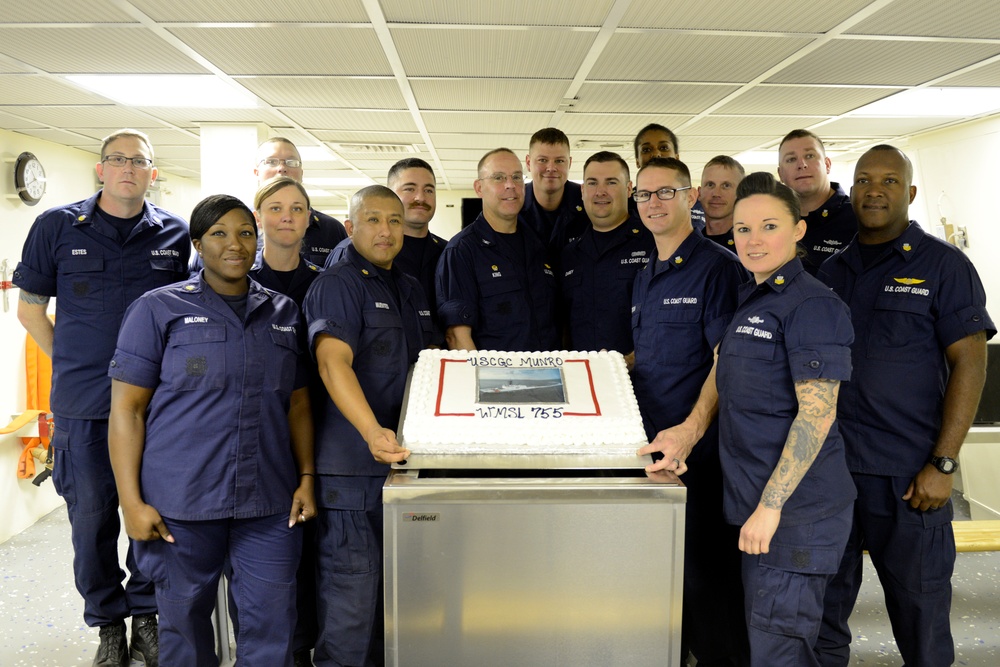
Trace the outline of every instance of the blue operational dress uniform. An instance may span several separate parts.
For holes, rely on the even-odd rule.
[[[310,208],[309,223],[303,239],[302,256],[319,267],[323,267],[330,252],[343,240],[347,238],[347,233],[343,223],[330,216]]]
[[[857,335],[852,349],[854,369],[853,381],[841,386],[837,415],[847,448],[847,462],[858,489],[853,529],[838,576],[827,592],[826,615],[820,644],[825,665],[848,665],[851,634],[847,625],[862,579],[862,549],[868,550],[883,587],[888,613],[902,658],[909,667],[949,665],[954,661],[954,645],[950,629],[951,578],[955,556],[951,502],[939,509],[920,512],[901,499],[914,476],[928,463],[942,426],[944,392],[949,372],[943,350],[953,343],[984,330],[989,338],[997,331],[986,310],[986,294],[975,268],[961,251],[926,233],[913,222],[866,267],[857,241],[825,263],[818,276],[849,305]]]
[[[562,320],[567,330],[569,349],[594,351],[607,349],[629,354],[633,348],[630,308],[632,304],[632,290],[636,275],[655,255],[655,244],[652,236],[639,219],[629,217],[615,229],[605,232],[596,232],[592,226],[563,250],[560,265],[561,306],[564,312]]]
[[[117,493],[108,453],[107,428],[110,405],[110,383],[106,369],[114,351],[119,327],[127,307],[145,291],[184,279],[191,248],[187,225],[183,220],[146,202],[132,230],[122,239],[109,217],[97,208],[100,192],[89,199],[42,213],[29,231],[13,281],[23,291],[56,298],[51,404],[57,423],[52,445],[55,451],[54,485],[66,502],[72,533],[75,583],[85,602],[84,617],[89,626],[113,625],[128,617],[156,612],[152,582],[135,568],[131,547],[125,559],[132,576],[123,589],[124,574],[119,565],[118,544],[120,529]]]
[[[681,423],[688,416],[713,365],[715,350],[736,308],[738,288],[748,278],[735,255],[692,231],[669,259],[651,262],[637,274],[633,291],[631,321],[635,354],[633,384],[648,437],[652,439],[659,431]],[[728,664],[746,653],[743,627],[738,544],[738,536],[724,520],[722,510],[722,483],[718,452],[718,431],[714,422],[688,458],[689,471],[681,477],[687,487],[684,595],[682,626],[682,645],[694,653],[702,665]]]
[[[402,248],[392,263],[403,272],[417,279],[424,291],[426,300],[432,307],[431,313],[434,330],[430,340],[425,341],[426,344],[444,346],[444,331],[440,324],[436,309],[432,308],[436,301],[435,278],[437,263],[447,244],[446,240],[432,233],[428,233],[426,237],[418,238],[404,235]],[[347,247],[351,242],[349,238],[337,245],[327,258],[324,269],[334,265],[345,257]]]
[[[382,537],[382,488],[390,466],[374,461],[366,442],[325,392],[314,399],[316,438],[317,551],[318,617],[319,635],[313,660],[321,667],[345,665],[355,666],[383,664]],[[311,348],[315,349],[317,337],[325,333],[346,343],[353,351],[353,369],[364,394],[380,426],[397,430],[409,365],[414,363],[431,328],[429,308],[417,281],[393,266],[391,274],[396,290],[380,275],[380,271],[349,245],[344,260],[324,271],[311,287],[304,304]]]
[[[854,237],[858,230],[856,217],[848,195],[837,182],[831,182],[831,187],[836,192],[821,206],[804,217],[807,226],[805,234],[798,244],[806,251],[806,256],[802,260],[803,265],[811,275],[816,275],[822,263],[835,253],[843,249]]]
[[[253,265],[249,273],[250,277],[266,288],[289,297],[301,308],[307,290],[322,271],[321,267],[304,258],[292,272],[277,272],[268,265],[261,252],[258,252]]]
[[[550,260],[555,261],[559,259],[562,249],[570,242],[581,235],[591,224],[583,206],[581,185],[572,181],[566,181],[560,203],[556,210],[551,212],[543,209],[534,196],[533,183],[529,182],[525,186],[524,203],[518,217],[519,226],[530,228],[542,242],[548,251]]]
[[[315,588],[315,558],[313,550],[315,523],[311,521],[303,524],[303,551],[297,575],[297,603],[298,621],[296,625],[293,647],[294,652],[311,650],[314,645],[316,633],[315,612],[316,605]],[[250,277],[266,288],[290,297],[301,309],[307,290],[323,269],[303,257],[293,272],[276,272],[265,261],[262,254],[258,252],[253,267],[249,273]],[[233,590],[230,586],[230,613],[234,628],[238,633],[239,625],[238,605]],[[322,384],[314,365],[310,367],[310,382],[314,387]]]
[[[736,251],[733,232],[732,228],[722,234],[714,235],[707,234],[707,228],[703,228],[701,232],[703,236],[712,241],[729,250],[735,254]]]
[[[540,351],[561,349],[560,338],[556,321],[556,283],[554,271],[546,259],[545,248],[533,232],[518,225],[517,234],[498,234],[480,213],[476,221],[454,236],[446,247],[438,263],[436,285],[438,313],[443,327],[466,325],[472,327],[472,337],[479,349],[507,351]],[[511,251],[511,244],[523,242],[523,254]]]
[[[139,567],[155,582],[160,618],[160,662],[165,665],[210,665],[216,659],[211,617],[225,560],[232,564],[231,587],[240,612],[240,631],[236,638],[240,663],[280,665],[291,664],[291,645],[295,619],[295,576],[301,552],[301,529],[288,527],[288,517],[298,480],[288,421],[291,393],[308,382],[305,330],[300,311],[291,300],[250,281],[244,320],[199,277],[149,292],[133,304],[126,315],[108,373],[114,380],[154,390],[147,412],[140,478],[143,500],[157,510],[175,538],[174,544],[161,540],[134,543]]]
[[[847,307],[825,286],[807,273],[798,259],[792,259],[760,286],[750,282],[740,290],[740,305],[721,343],[717,368],[719,399],[720,451],[724,483],[725,519],[735,526],[742,526],[756,509],[768,480],[777,466],[791,426],[799,410],[794,383],[814,379],[845,381],[850,378],[853,332]],[[746,618],[754,667],[806,667],[819,664],[813,650],[820,628],[825,588],[837,569],[849,532],[852,507],[856,493],[845,461],[843,441],[835,421],[813,463],[783,506],[779,524],[766,554],[742,555]]]

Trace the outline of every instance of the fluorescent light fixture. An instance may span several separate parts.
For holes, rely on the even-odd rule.
[[[337,156],[326,146],[310,146],[297,146],[301,157],[304,162],[333,162],[338,160]]]
[[[335,187],[362,187],[374,184],[374,180],[370,178],[362,177],[305,177],[302,182],[312,186]]]
[[[310,198],[319,198],[332,196],[332,193],[326,190],[321,189],[307,188],[306,191]]]
[[[776,167],[778,163],[778,152],[776,149],[768,151],[755,150],[745,151],[733,157],[744,166],[749,165],[772,165]]]
[[[959,88],[924,88],[903,91],[850,112],[847,116],[929,117],[969,117],[1000,110],[1000,88]]]
[[[142,107],[223,108],[253,108],[257,106],[257,98],[244,89],[229,84],[212,75],[165,75],[146,74],[142,75],[68,75],[68,80],[89,90],[123,104]]]

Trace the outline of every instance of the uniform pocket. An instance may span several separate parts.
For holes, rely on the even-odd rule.
[[[294,389],[297,364],[299,349],[296,334],[292,332],[277,331],[273,329],[269,331],[275,357],[273,363],[274,374],[268,374],[268,385],[270,389],[288,396]],[[269,359],[268,368],[272,368]]]
[[[74,309],[89,311],[101,311],[105,310],[104,279],[104,261],[102,257],[80,256],[64,260],[60,264],[60,271],[65,274],[65,279],[71,293],[65,301],[64,305],[69,305]]]
[[[868,358],[892,361],[902,361],[911,360],[918,363],[923,363],[929,354],[937,353],[937,342],[933,326],[928,317],[931,303],[929,297],[891,294],[882,294],[876,300],[869,334],[867,354]]]
[[[187,326],[171,333],[168,342],[168,352],[171,356],[172,386],[175,390],[182,391],[214,389],[222,389],[225,385],[225,353],[226,331],[224,326]]]
[[[372,539],[372,529],[365,511],[365,493],[362,489],[338,486],[323,481],[316,502],[324,511],[320,513],[317,524],[319,561],[332,572],[356,574],[367,573],[380,566],[378,558],[372,558],[371,549],[378,549],[377,541]]]
[[[365,370],[382,371],[393,371],[400,367],[400,355],[405,356],[405,349],[399,349],[404,338],[402,320],[398,314],[389,310],[380,309],[363,311],[363,317],[366,331],[362,339],[359,355],[365,355]]]

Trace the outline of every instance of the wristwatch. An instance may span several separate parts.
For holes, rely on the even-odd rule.
[[[932,456],[928,462],[944,474],[953,474],[958,468],[958,464],[956,460],[952,458],[940,456]]]

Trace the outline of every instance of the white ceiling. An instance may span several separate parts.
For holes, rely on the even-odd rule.
[[[619,151],[631,162],[635,131],[651,121],[665,124],[679,134],[681,156],[696,173],[715,154],[774,148],[782,135],[798,126],[815,130],[833,151],[856,151],[880,142],[905,142],[909,136],[969,120],[958,107],[953,117],[870,119],[844,117],[856,108],[911,87],[1000,86],[1000,14],[995,0],[847,0],[819,5],[798,0],[699,0],[591,0],[582,3],[551,0],[292,0],[86,0],[7,3],[0,18],[0,128],[98,153],[102,136],[127,125],[150,133],[161,169],[195,179],[199,178],[199,128],[205,122],[255,122],[304,146],[325,144],[338,159],[306,163],[306,177],[366,176],[381,183],[389,166],[402,156],[421,156],[435,167],[440,189],[470,189],[480,155],[503,144],[524,155],[531,133],[545,126],[557,126],[571,137],[576,179],[588,154],[604,149]],[[245,88],[260,100],[258,109],[128,108],[74,86],[64,76],[84,73],[202,73]],[[345,193],[336,193],[318,206],[340,207]]]

